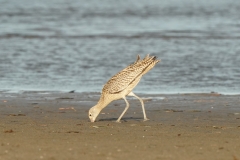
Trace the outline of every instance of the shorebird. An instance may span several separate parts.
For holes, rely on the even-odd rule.
[[[141,60],[139,55],[137,56],[137,60],[132,64],[131,64],[121,71],[119,72],[110,79],[104,86],[99,100],[98,103],[89,110],[89,117],[91,122],[94,122],[101,111],[104,108],[111,102],[118,99],[124,99],[126,103],[126,106],[124,110],[117,120],[119,123],[121,119],[129,107],[129,104],[126,98],[126,96],[133,96],[137,98],[141,103],[143,112],[144,120],[145,121],[149,119],[146,116],[143,100],[132,92],[134,88],[139,82],[143,75],[145,74],[157,64],[161,60],[158,60],[156,56],[149,56],[149,53],[146,57]]]

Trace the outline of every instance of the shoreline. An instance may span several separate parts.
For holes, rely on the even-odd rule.
[[[9,94],[10,93],[15,93],[17,94],[30,92],[35,93],[44,93],[48,94],[57,93],[70,93],[70,92],[82,94],[99,94],[101,93],[101,89],[97,91],[82,91],[71,89],[73,90],[48,90],[42,89],[44,90],[36,89],[26,89],[28,90],[18,89],[13,90],[11,89],[0,89],[0,94],[3,93]],[[180,92],[172,91],[166,91],[158,92],[154,91],[150,92],[138,91],[134,91],[134,93],[142,95],[171,95],[188,94],[193,94],[191,95],[198,94],[218,94],[223,95],[236,96],[240,96],[240,92],[219,92],[211,91],[207,92],[197,91],[184,91]]]
[[[101,93],[78,93],[54,92],[50,93],[35,91],[18,93],[6,93],[0,92],[0,159],[79,159],[116,159],[175,159],[179,160],[192,159],[227,159],[236,160],[240,159],[240,139],[239,135],[240,131],[240,109],[239,105],[240,99],[239,95],[223,95],[215,93],[205,94],[177,94],[173,95],[161,94],[138,94],[144,100],[146,112],[149,121],[143,122],[143,117],[140,102],[132,97],[128,98],[130,107],[122,119],[121,123],[116,123],[115,121],[124,109],[126,103],[122,100],[114,101],[104,108],[98,117],[96,122],[90,123],[87,115],[89,108],[96,104]]]

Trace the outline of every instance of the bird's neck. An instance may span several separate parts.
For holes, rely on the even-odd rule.
[[[101,96],[96,106],[95,107],[101,110],[107,106],[111,101],[107,100],[109,99],[107,98],[102,95]]]

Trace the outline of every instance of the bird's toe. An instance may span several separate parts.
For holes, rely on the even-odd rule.
[[[142,121],[146,121],[151,120],[147,118],[143,118],[145,119]]]

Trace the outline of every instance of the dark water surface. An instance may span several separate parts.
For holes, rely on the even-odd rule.
[[[108,0],[99,1],[67,0],[0,0],[0,90],[9,90],[13,91],[26,90],[58,90],[62,91],[73,90],[80,92],[100,91],[105,82],[113,75],[134,61],[137,54],[144,56],[148,53],[158,56],[162,61],[142,79],[140,83],[134,91],[144,93],[171,93],[194,92],[217,92],[231,94],[240,94],[240,1],[234,0],[203,0],[199,1],[191,0],[130,0],[126,1]]]

